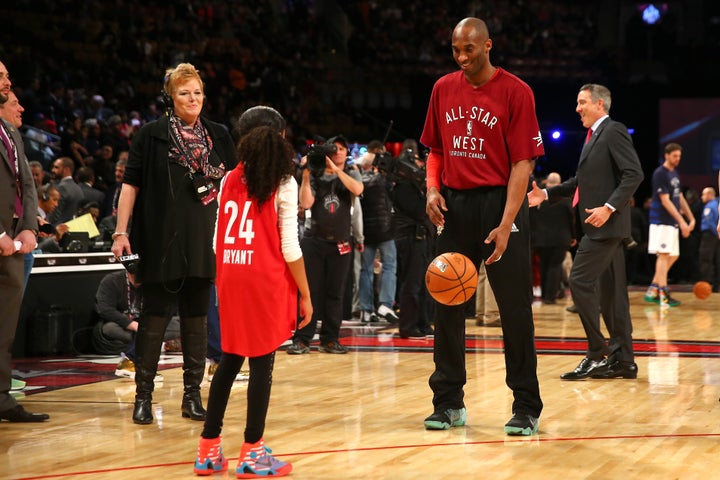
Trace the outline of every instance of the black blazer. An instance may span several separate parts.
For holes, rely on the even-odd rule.
[[[169,160],[168,118],[163,117],[158,120],[144,125],[133,138],[123,182],[140,188],[134,205],[130,235],[132,251],[141,255],[139,275],[142,281],[147,283],[167,282],[187,277],[215,279],[215,259],[212,242],[214,233],[217,205],[217,200],[204,207],[197,198],[186,168]],[[213,142],[213,147],[208,160],[214,167],[224,163],[227,172],[237,165],[236,150],[229,132],[223,125],[201,118]],[[219,187],[220,179],[214,184]]]
[[[576,175],[557,186],[547,190],[549,199],[553,201],[561,197],[573,197],[576,187],[579,187],[579,209],[580,227],[587,236],[592,239],[623,238],[629,237],[631,232],[631,217],[629,203],[630,199],[644,178],[641,165],[626,126],[607,117],[598,127],[587,144],[583,147],[578,164]],[[584,223],[588,216],[584,209],[603,206],[606,202],[617,209],[601,228]]]

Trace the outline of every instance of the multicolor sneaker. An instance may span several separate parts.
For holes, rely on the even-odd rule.
[[[504,430],[507,435],[518,436],[528,436],[537,433],[539,425],[539,418],[526,414],[514,413],[512,418],[504,425]]]
[[[657,285],[651,284],[645,294],[644,299],[647,302],[656,303],[660,303],[659,290]]]
[[[271,455],[272,450],[264,445],[264,440],[260,439],[257,443],[244,443],[241,449],[236,474],[236,478],[258,478],[271,476],[276,477],[284,476],[288,474],[292,471],[292,466],[290,463],[281,461]]]
[[[466,408],[461,408],[459,409],[446,409],[442,411],[436,411],[424,420],[424,425],[427,430],[446,430],[455,427],[464,426],[466,422]]]
[[[250,375],[250,371],[248,370],[240,370],[238,374],[236,376],[235,381],[243,382],[244,381],[249,381]]]
[[[209,475],[226,471],[228,467],[228,461],[223,454],[221,444],[221,437],[210,439],[206,439],[201,437],[199,443],[193,471],[198,475]]]
[[[661,288],[659,292],[659,302],[661,306],[672,307],[680,306],[681,302],[675,299],[670,296],[670,292],[665,288]]]

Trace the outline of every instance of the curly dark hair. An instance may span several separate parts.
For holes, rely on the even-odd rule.
[[[295,169],[292,159],[294,151],[291,145],[272,127],[263,126],[253,129],[243,137],[237,147],[239,161],[244,165],[244,176],[248,190],[249,196],[257,201],[259,207],[269,200],[274,191],[276,191],[282,181],[293,174]]]

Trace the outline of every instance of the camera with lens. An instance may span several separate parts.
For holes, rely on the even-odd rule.
[[[326,166],[326,157],[334,155],[337,151],[337,146],[333,143],[326,143],[324,144],[315,144],[311,145],[307,153],[307,166],[306,166],[313,176],[318,177],[322,176]]]
[[[422,191],[425,192],[425,171],[415,164],[413,151],[408,149],[403,152],[396,158],[389,153],[377,154],[373,162],[373,166],[377,168],[379,172],[387,177],[392,182],[406,181],[414,185]]]
[[[133,274],[137,274],[139,267],[140,262],[140,258],[139,254],[132,254],[119,257],[119,260],[125,268],[127,272]]]

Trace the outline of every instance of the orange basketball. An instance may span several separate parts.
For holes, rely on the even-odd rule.
[[[425,284],[430,295],[438,302],[445,305],[460,305],[471,299],[477,287],[477,271],[472,261],[464,255],[454,252],[447,252],[436,257],[428,266],[425,277]]]
[[[712,293],[712,288],[711,284],[705,281],[699,281],[693,285],[693,292],[696,298],[703,300],[707,299]]]

